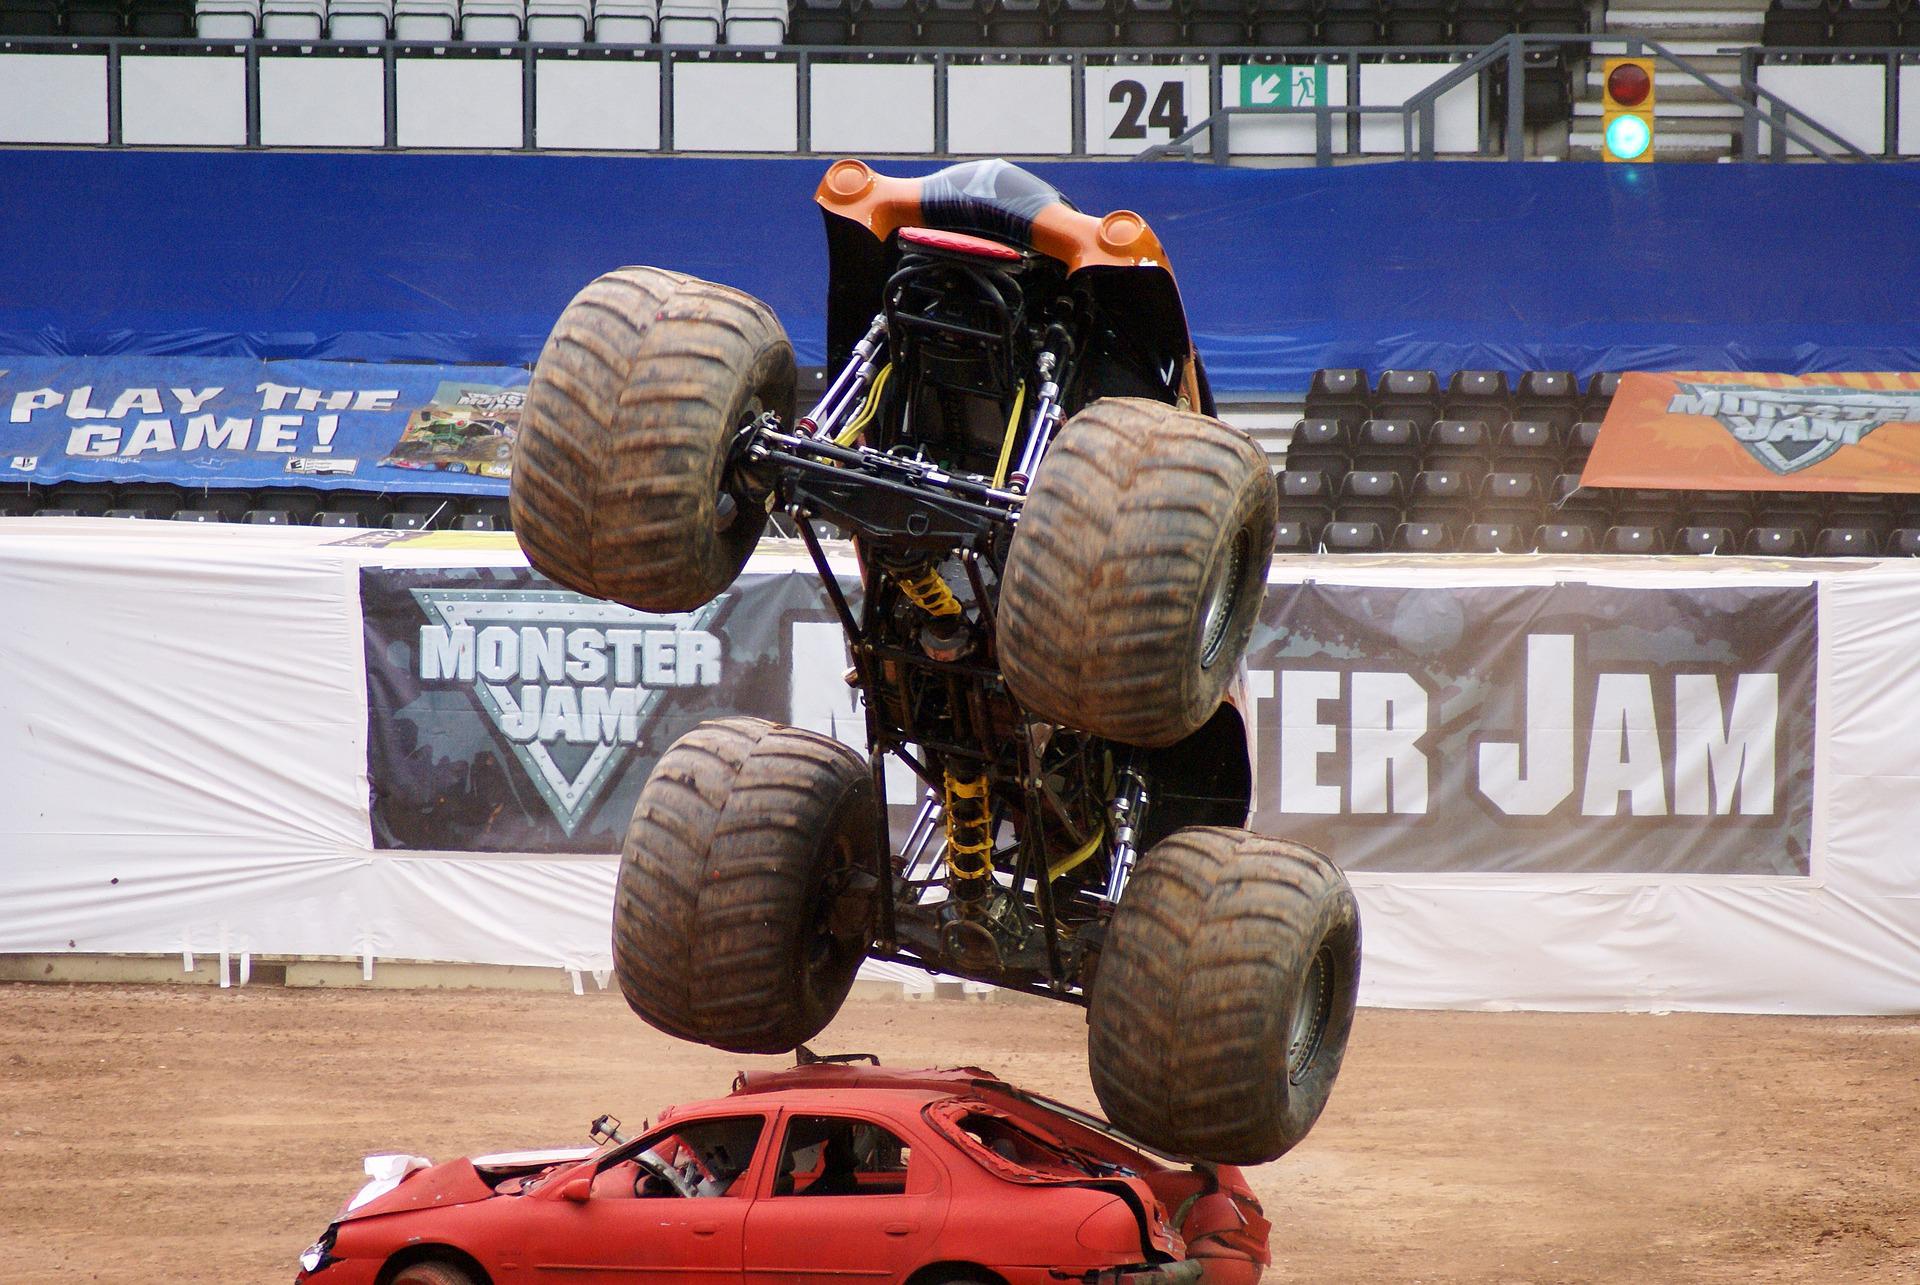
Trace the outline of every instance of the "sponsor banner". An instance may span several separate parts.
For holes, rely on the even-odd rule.
[[[0,358],[0,482],[166,483],[197,488],[291,485],[367,491],[403,490],[505,495],[528,372],[519,368],[180,357]]]
[[[1920,374],[1871,372],[1794,375],[1740,372],[1627,373],[1613,399],[1581,478],[1585,486],[1686,490],[1920,492]]]
[[[1815,586],[1635,589],[1568,583],[1542,587],[1415,588],[1313,584],[1274,588],[1248,658],[1256,727],[1256,828],[1321,847],[1348,870],[1425,872],[1808,875],[1811,834],[1816,624]]]
[[[662,750],[703,720],[738,714],[809,727],[864,745],[864,726],[854,694],[840,678],[847,661],[841,631],[814,576],[749,573],[703,609],[656,616],[562,590],[524,567],[361,570],[368,697],[368,771],[375,847],[447,851],[608,853],[618,851],[640,788]]]

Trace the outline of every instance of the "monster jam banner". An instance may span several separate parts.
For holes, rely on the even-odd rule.
[[[1686,490],[1920,492],[1920,374],[1867,372],[1802,375],[1714,372],[1624,375],[1581,476],[1588,486]]]
[[[856,704],[838,674],[845,661],[840,629],[815,578],[803,574],[748,574],[699,611],[654,616],[559,589],[523,567],[414,569],[363,568],[361,576],[368,691],[368,766],[375,847],[475,852],[617,852],[641,784],[666,746],[702,720],[738,713],[818,728],[861,743],[864,725],[851,726]]]
[[[1257,827],[1321,846],[1351,871],[1808,875],[1812,808],[1816,614],[1815,586],[1660,589],[1592,585],[1416,587],[1307,584],[1273,587],[1248,659],[1256,703]]]
[[[291,485],[340,489],[505,494],[528,372],[520,368],[132,356],[75,358],[0,358],[0,482],[56,483],[70,481],[165,483],[197,488]]]

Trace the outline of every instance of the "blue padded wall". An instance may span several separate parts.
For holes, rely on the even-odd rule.
[[[1172,255],[1202,351],[1218,388],[1243,391],[1300,390],[1315,367],[1658,369],[1919,369],[1920,167],[1896,166],[1382,164],[1326,170],[1219,169],[1191,164],[1058,163],[1032,166],[1091,212],[1129,206],[1150,218]],[[734,284],[766,298],[784,318],[806,363],[822,356],[824,243],[810,197],[824,162],[579,156],[119,152],[96,150],[0,152],[0,354],[170,353],[527,364],[571,293],[602,269],[651,262]],[[930,165],[880,163],[882,170],[923,173]]]

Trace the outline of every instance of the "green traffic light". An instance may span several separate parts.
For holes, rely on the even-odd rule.
[[[1651,143],[1651,129],[1644,117],[1636,114],[1621,114],[1612,119],[1606,126],[1604,137],[1605,146],[1609,154],[1619,160],[1636,160],[1646,153]]]

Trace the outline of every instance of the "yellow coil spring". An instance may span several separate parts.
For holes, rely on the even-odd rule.
[[[965,882],[989,880],[993,871],[991,811],[987,778],[984,774],[971,780],[964,780],[947,771],[945,775],[945,822],[948,848],[947,864],[955,879]]]
[[[931,564],[921,572],[912,574],[897,574],[894,579],[902,592],[920,609],[935,617],[945,617],[961,614],[962,608],[936,567]]]

